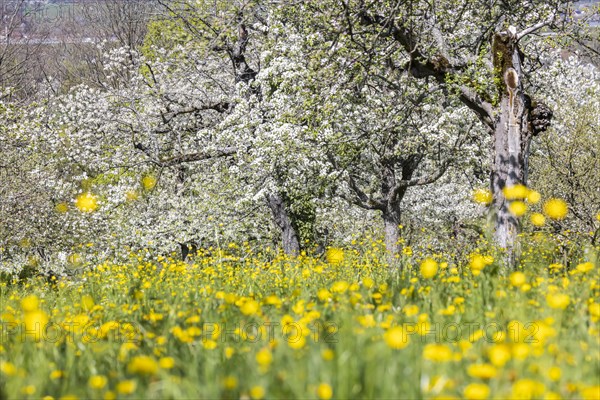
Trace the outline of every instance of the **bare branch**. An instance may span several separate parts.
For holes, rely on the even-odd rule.
[[[525,36],[529,34],[533,33],[538,30],[553,23],[556,17],[556,12],[552,12],[550,16],[545,20],[538,23],[530,27],[525,29],[517,34],[516,35],[516,40],[518,41]]]

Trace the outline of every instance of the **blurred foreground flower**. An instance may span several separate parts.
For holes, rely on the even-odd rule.
[[[147,175],[142,178],[141,183],[144,189],[144,190],[149,191],[153,189],[156,186],[157,180],[153,175]]]
[[[527,212],[527,205],[522,201],[514,201],[510,203],[509,207],[508,207],[510,212],[517,217],[521,217],[523,215]]]
[[[485,189],[481,188],[476,190],[472,193],[472,197],[474,201],[480,204],[487,205],[491,203],[493,198],[492,193],[489,189]]]
[[[338,248],[331,248],[327,250],[326,255],[326,259],[328,263],[335,265],[340,264],[343,262],[344,258],[344,253],[342,249]]]
[[[540,227],[544,225],[545,223],[545,218],[543,214],[539,213],[534,213],[530,216],[530,220],[533,225],[536,226]]]
[[[89,192],[86,192],[79,195],[76,199],[75,204],[78,209],[83,212],[94,212],[97,208],[97,200],[96,196]]]
[[[438,263],[432,259],[428,258],[421,262],[420,267],[420,272],[423,277],[427,279],[433,278],[436,274],[438,270]]]
[[[526,186],[521,184],[511,186],[507,186],[503,189],[503,193],[506,199],[511,200],[516,200],[528,198],[529,190]]]
[[[568,212],[568,206],[564,200],[560,199],[553,198],[544,203],[543,208],[544,213],[550,218],[556,220],[561,220],[565,218]]]

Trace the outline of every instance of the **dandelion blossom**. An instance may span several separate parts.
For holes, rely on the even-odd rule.
[[[137,356],[132,359],[128,365],[127,369],[129,373],[136,373],[142,375],[154,375],[158,370],[158,364],[152,357],[146,356]]]
[[[466,399],[471,400],[484,400],[488,398],[490,394],[490,388],[486,384],[478,383],[471,383],[465,387],[463,394]]]
[[[492,201],[493,197],[492,192],[488,189],[481,188],[474,191],[473,190],[472,196],[473,200],[477,203],[485,205],[489,205]]]
[[[142,178],[141,183],[144,189],[144,190],[149,191],[153,189],[156,186],[157,180],[153,175],[147,175]]]
[[[559,309],[564,310],[570,303],[570,299],[568,295],[560,293],[557,293],[553,294],[549,294],[546,298],[546,299],[548,306],[554,309]]]
[[[338,248],[331,248],[327,250],[326,254],[326,258],[327,262],[333,265],[337,265],[342,263],[344,259],[344,253],[342,249]]]
[[[333,395],[333,391],[332,387],[328,384],[324,383],[321,383],[317,388],[317,392],[318,398],[323,400],[327,400],[331,399]]]
[[[522,272],[518,271],[512,273],[509,278],[511,285],[515,287],[520,287],[526,283],[526,275]]]
[[[387,345],[391,348],[399,350],[405,348],[409,343],[409,338],[405,331],[404,331],[402,327],[397,326],[389,329],[384,335],[384,339]]]
[[[436,274],[438,270],[438,263],[432,259],[428,258],[421,262],[420,267],[420,272],[423,277],[424,278],[428,279],[433,278]]]
[[[519,184],[515,184],[517,185],[507,186],[503,189],[503,193],[506,199],[511,200],[518,200],[527,198],[529,191],[525,185]]]
[[[95,211],[97,208],[97,200],[96,196],[89,192],[86,192],[79,195],[76,199],[75,204],[78,209],[83,212],[87,212],[89,213]]]
[[[530,220],[533,225],[539,227],[544,226],[545,222],[545,218],[543,214],[539,213],[534,213],[530,216]]]
[[[107,379],[105,376],[99,375],[95,375],[90,377],[88,382],[89,386],[93,389],[101,389],[105,387],[107,383]]]
[[[517,217],[520,217],[524,215],[527,211],[527,205],[522,201],[514,201],[510,203],[509,207],[508,207],[510,212]]]
[[[249,392],[251,398],[257,400],[263,399],[265,396],[265,389],[261,386],[256,385],[252,387]]]
[[[568,212],[568,206],[564,200],[554,198],[547,201],[543,206],[543,210],[546,215],[550,218],[556,220],[561,220],[565,218]]]

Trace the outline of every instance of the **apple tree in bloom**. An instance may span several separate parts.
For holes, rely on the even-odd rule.
[[[575,54],[561,56],[559,52],[552,52],[544,60],[547,67],[540,71],[534,82],[538,88],[539,95],[554,111],[554,121],[552,126],[544,136],[532,146],[531,163],[531,184],[549,197],[558,197],[564,199],[569,205],[570,216],[568,223],[571,229],[576,229],[585,236],[591,233],[590,241],[597,244],[600,225],[599,215],[600,205],[600,176],[597,171],[600,170],[600,86],[600,72],[596,66],[583,60]],[[560,222],[554,222],[558,231],[565,229]]]

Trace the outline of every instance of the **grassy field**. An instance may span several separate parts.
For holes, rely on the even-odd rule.
[[[587,259],[569,260],[569,265],[543,262],[545,255],[532,246],[520,271],[502,275],[498,255],[476,252],[456,262],[436,253],[427,258],[405,255],[399,261],[404,270],[389,269],[379,255],[384,253],[381,241],[356,249],[330,249],[325,258],[249,255],[243,246],[198,256],[191,264],[145,253],[133,255],[128,263],[98,265],[78,278],[49,283],[41,278],[18,284],[3,283],[1,298],[2,343],[0,349],[0,398],[253,398],[464,398],[475,399],[496,398],[597,399],[600,395],[600,351],[599,347],[600,287],[597,263],[588,251]]]

